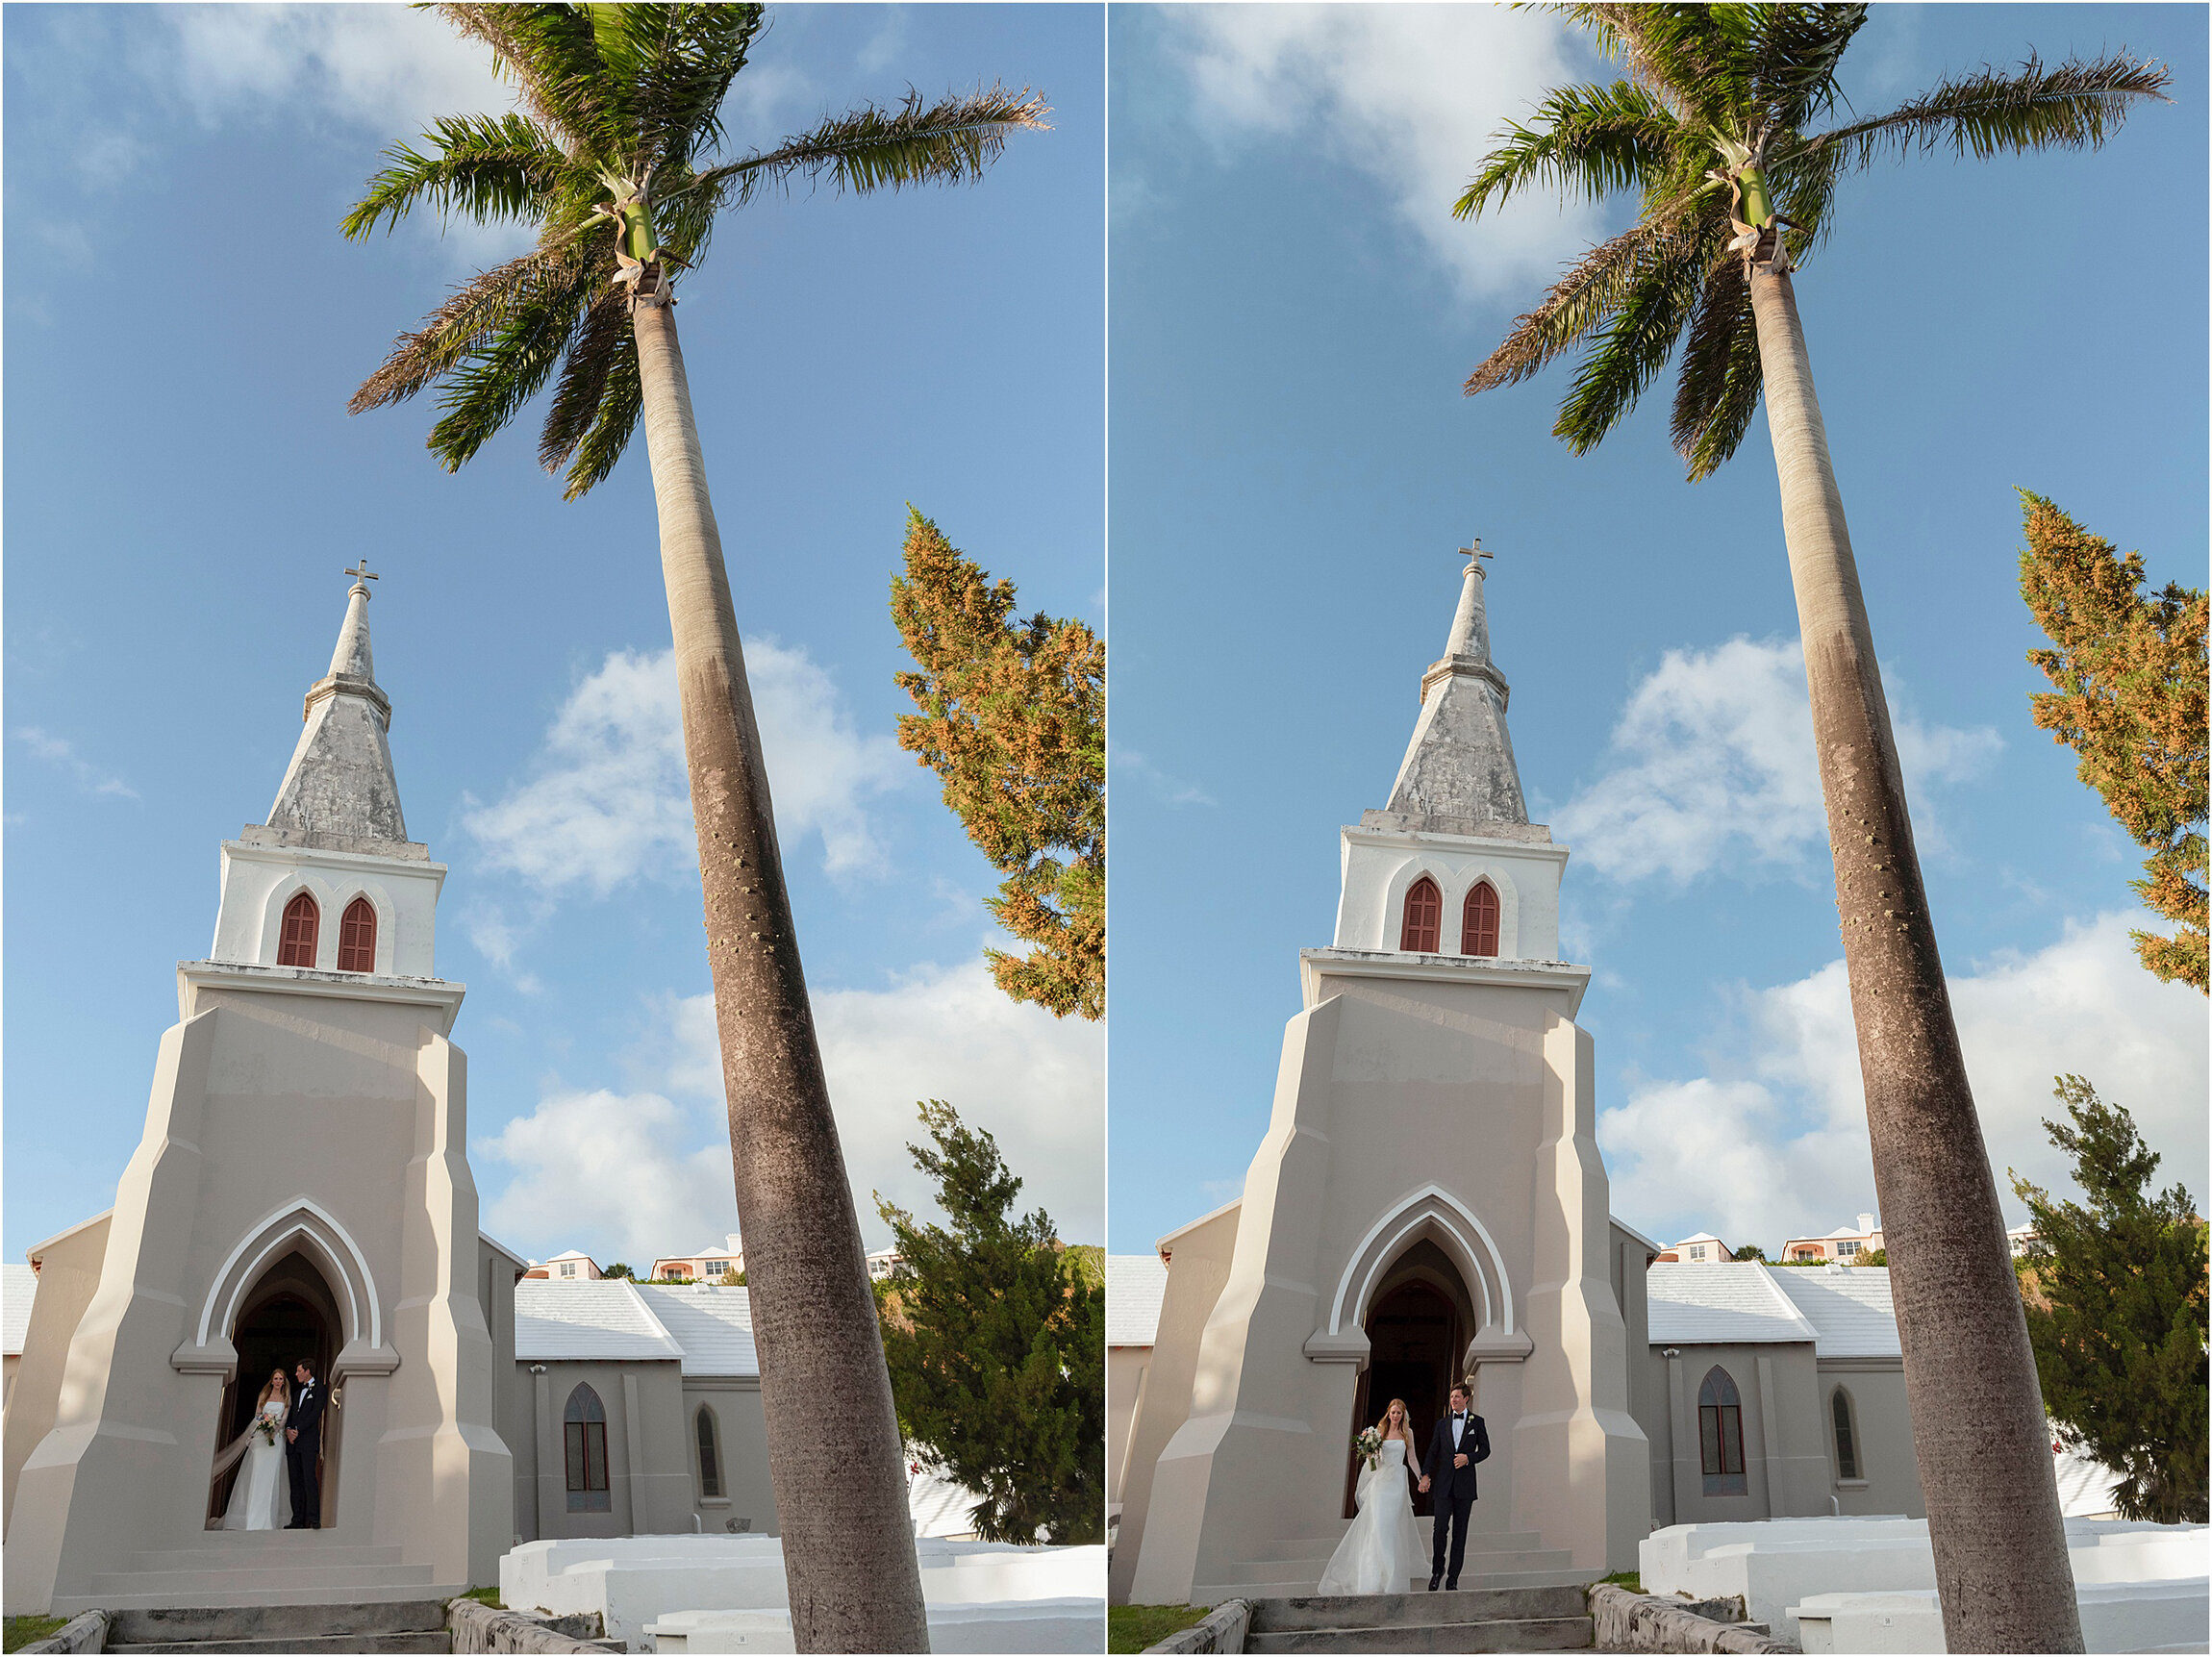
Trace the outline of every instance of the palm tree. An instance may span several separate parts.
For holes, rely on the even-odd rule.
[[[1000,88],[886,110],[864,106],[767,150],[718,161],[721,103],[762,23],[757,4],[519,4],[438,7],[519,88],[521,113],[440,118],[417,147],[396,146],[342,226],[350,239],[393,226],[413,209],[538,225],[536,247],[463,286],[395,348],[351,401],[354,412],[402,401],[438,383],[441,412],[428,445],[448,470],[459,468],[558,373],[542,428],[539,456],[577,498],[608,475],[642,420],[657,503],[741,1217],[760,1350],[768,1453],[797,1645],[804,1651],[926,1651],[927,1626],[907,1512],[905,1462],[855,1213],[815,1034],[777,844],[755,716],[671,308],[674,272],[697,266],[718,213],[798,180],[856,192],[978,178],[1016,130],[1043,127],[1043,101]]]
[[[1682,339],[1672,437],[1697,481],[1733,455],[1763,394],[1780,480],[1786,543],[1800,621],[1878,1193],[1883,1210],[1915,1439],[1950,1650],[2081,1650],[2081,1640],[2040,1396],[1991,1171],[1958,1043],[1914,845],[1889,716],[1790,278],[1825,236],[1837,179],[1884,156],[1948,148],[1960,156],[2100,146],[2138,100],[2160,95],[2167,72],[2125,55],[1961,75],[1887,113],[1807,132],[1837,108],[1839,61],[1867,14],[1865,5],[1567,5],[1628,78],[1551,91],[1529,125],[1512,124],[1454,209],[1465,219],[1535,186],[1594,199],[1632,188],[1641,194],[1639,222],[1575,264],[1466,383],[1469,394],[1526,379],[1570,346],[1589,342],[1553,430],[1579,454],[1596,445],[1634,406]]]

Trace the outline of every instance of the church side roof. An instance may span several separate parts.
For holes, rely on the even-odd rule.
[[[525,1278],[515,1285],[515,1356],[518,1361],[566,1361],[639,1359],[681,1360],[685,1353],[634,1286],[622,1279],[556,1282]]]
[[[747,1290],[743,1288],[640,1285],[637,1292],[646,1297],[660,1320],[683,1350],[681,1372],[687,1376],[759,1376],[759,1364]]]
[[[1106,1260],[1107,1287],[1107,1344],[1111,1346],[1149,1346],[1155,1343],[1169,1269],[1156,1254],[1141,1255],[1109,1255]]]
[[[0,1355],[20,1356],[24,1349],[27,1332],[38,1285],[38,1273],[27,1264],[0,1263]]]
[[[1886,1268],[1852,1267],[1836,1268],[1783,1268],[1772,1272],[1773,1279],[1817,1331],[1817,1357],[1901,1357],[1889,1273]]]
[[[1647,1269],[1648,1340],[1653,1345],[1816,1342],[1817,1332],[1793,1300],[1774,1284],[1775,1274],[1756,1263],[1713,1265],[1657,1263]]]

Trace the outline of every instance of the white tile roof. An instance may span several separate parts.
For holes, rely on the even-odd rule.
[[[1815,1342],[1816,1329],[1773,1282],[1780,1274],[1754,1263],[1711,1265],[1656,1263],[1647,1268],[1648,1340],[1653,1344]]]
[[[515,1285],[515,1356],[518,1361],[680,1359],[684,1353],[632,1284],[622,1279],[558,1281],[525,1278]]]
[[[1820,1357],[1897,1357],[1901,1355],[1887,1268],[1783,1268],[1771,1274],[1817,1332],[1816,1354]]]
[[[0,1353],[18,1357],[23,1350],[37,1287],[37,1274],[28,1264],[0,1263]]]
[[[1701,1232],[1684,1240],[1673,1246],[1680,1247],[1686,1246],[1691,1243],[1720,1243],[1723,1241],[1713,1234]]]
[[[1109,1346],[1149,1346],[1155,1343],[1169,1269],[1154,1254],[1140,1255],[1109,1255],[1106,1260],[1107,1291],[1107,1343]]]
[[[681,1372],[687,1376],[758,1376],[760,1371],[747,1290],[743,1288],[639,1286],[638,1291],[682,1351]]]

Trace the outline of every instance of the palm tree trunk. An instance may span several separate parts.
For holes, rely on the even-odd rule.
[[[927,1652],[926,1613],[909,1518],[904,1456],[860,1233],[817,1042],[775,835],[768,786],[672,311],[640,304],[633,318],[671,622],[745,1262],[759,1354],[768,1457],[797,1647],[800,1651]]]
[[[2082,1641],[2044,1411],[1997,1193],[1959,1045],[1914,843],[1886,701],[1789,276],[1760,269],[1751,284],[1768,416],[1779,477],[1785,536],[1799,617],[1884,1238],[1902,1349],[1917,1462],[1926,1506],[1948,1645],[1951,1651],[2082,1651]]]

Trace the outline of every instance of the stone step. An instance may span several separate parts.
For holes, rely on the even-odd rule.
[[[1594,1619],[1586,1616],[1566,1618],[1496,1619],[1427,1624],[1398,1623],[1246,1634],[1244,1649],[1251,1653],[1302,1652],[1518,1653],[1591,1649],[1595,1639]]]
[[[1301,1559],[1317,1555],[1325,1561],[1342,1542],[1349,1520],[1336,1526],[1333,1533],[1278,1539],[1258,1545],[1258,1559]],[[1488,1533],[1469,1536],[1466,1552],[1470,1562],[1480,1555],[1558,1551],[1546,1549],[1539,1533]],[[1425,1541],[1430,1532],[1430,1521],[1416,1518]]]
[[[1253,1602],[1250,1628],[1255,1632],[1277,1632],[1389,1624],[1428,1625],[1480,1621],[1557,1619],[1589,1615],[1585,1591],[1575,1584],[1514,1588],[1422,1592],[1395,1594],[1339,1595],[1266,1599]]]
[[[1556,1571],[1571,1569],[1572,1556],[1569,1550],[1559,1549],[1514,1553],[1477,1554],[1470,1550],[1465,1558],[1462,1573],[1463,1584],[1470,1576]],[[1318,1583],[1328,1566],[1330,1555],[1296,1558],[1267,1558],[1245,1562],[1223,1571],[1224,1578],[1231,1581],[1247,1576],[1253,1580],[1303,1580]],[[1424,1583],[1429,1564],[1425,1553],[1416,1569]]]
[[[69,1617],[94,1608],[112,1611],[249,1606],[332,1606],[435,1599],[440,1602],[469,1591],[469,1583],[437,1584],[415,1576],[405,1582],[332,1583],[311,1569],[266,1572],[277,1584],[244,1588],[202,1573],[190,1573],[192,1586],[144,1587],[150,1578],[116,1573],[97,1580],[86,1594],[54,1596],[51,1614]],[[426,1567],[383,1568],[382,1569],[427,1573]],[[132,1586],[100,1586],[117,1579]]]
[[[441,1628],[436,1631],[365,1635],[289,1636],[259,1639],[108,1644],[103,1647],[108,1652],[180,1653],[266,1653],[273,1657],[285,1657],[291,1653],[448,1653],[452,1651],[451,1636]]]
[[[1314,1596],[1325,1562],[1306,1562],[1311,1569],[1300,1569],[1290,1562],[1244,1567],[1253,1576],[1194,1586],[1191,1604],[1218,1604],[1228,1598],[1298,1598]],[[1475,1569],[1478,1560],[1470,1554],[1461,1576],[1460,1593],[1520,1588],[1584,1587],[1597,1578],[1598,1571],[1570,1567],[1565,1549],[1547,1556],[1539,1568],[1510,1570]],[[1425,1591],[1425,1576],[1409,1580],[1409,1592]]]
[[[170,1589],[189,1595],[221,1592],[229,1596],[220,1598],[193,1597],[140,1599],[139,1605],[249,1605],[262,1591],[289,1588],[320,1588],[324,1601],[345,1596],[354,1588],[430,1587],[434,1569],[431,1565],[302,1566],[269,1564],[195,1570],[120,1571],[94,1575],[88,1588],[91,1594],[146,1594],[160,1595]]]
[[[110,1624],[110,1647],[123,1643],[145,1644],[197,1642],[443,1632],[445,1624],[444,1600],[432,1597],[351,1604],[237,1605],[136,1609],[117,1612]]]

